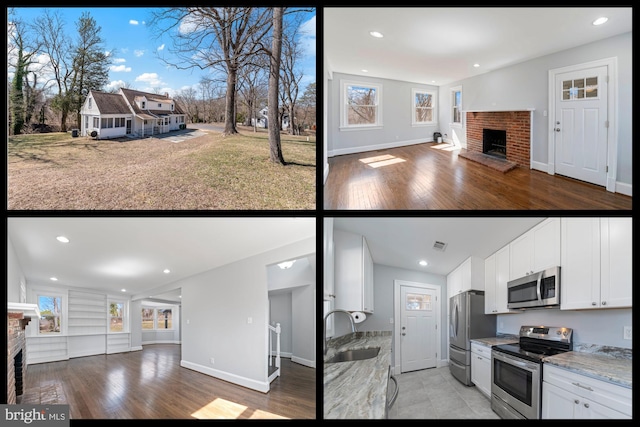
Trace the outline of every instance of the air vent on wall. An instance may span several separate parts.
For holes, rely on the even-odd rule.
[[[433,246],[433,250],[434,249],[438,251],[444,252],[445,249],[447,245],[446,243],[438,241],[435,241]]]

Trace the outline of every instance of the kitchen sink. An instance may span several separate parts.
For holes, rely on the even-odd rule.
[[[356,349],[342,351],[337,353],[332,357],[324,363],[332,363],[354,361],[360,360],[364,360],[376,357],[380,351],[380,347],[374,347],[370,348]]]

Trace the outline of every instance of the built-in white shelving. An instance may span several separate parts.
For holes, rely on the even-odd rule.
[[[107,302],[106,295],[97,294],[73,290],[69,290],[68,318],[68,335],[75,335],[107,334]]]

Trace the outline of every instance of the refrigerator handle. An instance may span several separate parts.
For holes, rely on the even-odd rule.
[[[457,338],[458,331],[459,317],[458,312],[459,312],[457,303],[457,301],[455,305],[454,316],[454,338]]]

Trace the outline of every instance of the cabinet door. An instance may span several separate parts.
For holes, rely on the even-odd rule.
[[[497,314],[496,301],[496,256],[497,255],[493,254],[485,260],[485,284],[484,282],[485,290],[485,314]]]
[[[631,419],[631,417],[622,413],[602,405],[594,401],[589,400],[585,399],[580,399],[579,404],[580,408],[579,419]]]
[[[496,307],[497,313],[508,313],[512,311],[507,308],[508,301],[507,298],[507,285],[510,275],[510,248],[508,245],[497,252],[495,261],[496,283],[495,295],[496,299]]]
[[[335,308],[350,311],[363,311],[363,246],[362,248],[363,237],[357,234],[334,229],[335,279],[334,285],[335,295]]]
[[[561,225],[561,309],[575,309],[598,308],[600,303],[600,218],[562,218]]]
[[[460,267],[458,267],[447,276],[447,281],[448,293],[449,297],[456,295],[461,292],[462,288],[462,271]]]
[[[374,291],[373,268],[373,261],[365,238],[363,237],[362,241],[363,253],[363,311],[373,313],[374,309]]]
[[[533,238],[532,248],[533,252],[532,257],[532,271],[537,272],[552,267],[559,266],[561,258],[560,254],[561,248],[560,239],[561,235],[560,228],[560,218],[551,218],[546,220],[536,227],[531,231]]]
[[[579,398],[571,393],[556,386],[543,381],[542,386],[542,419],[572,419],[576,418],[576,412],[579,411]]]
[[[532,266],[533,240],[533,236],[530,231],[510,243],[510,280],[518,279],[529,274],[533,271]]]
[[[476,364],[477,375],[476,376],[478,382],[474,383],[485,396],[490,397],[491,395],[491,361],[490,359],[476,354],[472,354],[472,358],[476,359],[477,363]],[[472,375],[473,373],[473,367],[472,369]]]
[[[471,258],[468,258],[459,268],[461,271],[461,293],[472,289],[472,271]]]
[[[611,307],[632,307],[632,218],[600,218],[600,224],[602,248],[601,253],[601,281],[600,306],[604,308]]]
[[[324,300],[331,300],[335,298],[334,285],[334,251],[333,228],[333,218],[324,218],[323,225],[324,258],[324,282],[323,286],[324,294]]]

